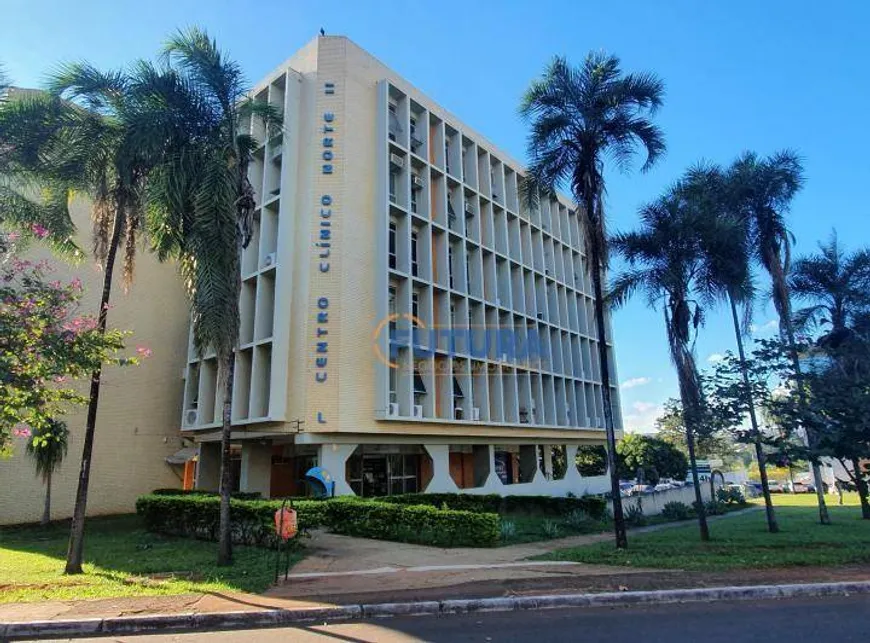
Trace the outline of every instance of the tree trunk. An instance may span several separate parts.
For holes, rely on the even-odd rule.
[[[780,331],[785,334],[798,386],[799,400],[802,406],[806,406],[806,397],[803,388],[802,370],[796,344],[790,299],[790,294],[783,265],[778,252],[776,252],[774,257],[770,264],[773,268],[771,272],[774,300],[780,319]],[[818,504],[820,523],[826,525],[831,524],[829,513],[826,505],[823,482],[819,465],[815,462],[811,462],[812,471]],[[815,437],[809,429],[805,429],[807,445],[811,451],[815,448]]]
[[[862,514],[862,518],[866,520],[870,520],[870,499],[868,499],[868,485],[859,458],[852,458],[852,462],[855,480],[860,500]]]
[[[695,432],[694,428],[699,416],[701,394],[696,366],[690,350],[680,339],[681,334],[671,325],[678,323],[669,316],[666,304],[664,315],[671,355],[677,371],[679,388],[683,410],[683,416],[686,433],[687,447],[695,495],[695,502],[699,525],[700,537],[702,541],[710,541],[710,536],[706,513],[697,468],[694,437]]]
[[[232,393],[234,376],[235,358],[235,351],[230,351],[229,355],[221,360],[219,367],[223,377],[222,430],[221,447],[220,511],[218,565],[231,565],[233,561],[232,546],[232,530],[230,510],[230,504],[232,488],[232,479],[230,461],[231,457],[232,407]]]
[[[100,391],[102,366],[93,371],[91,378],[89,400],[81,463],[75,504],[72,519],[70,537],[65,569],[66,574],[82,574],[82,568],[84,537],[84,529],[92,454]],[[123,200],[118,201],[111,241],[108,250],[104,272],[104,278],[97,327],[99,333],[104,334],[106,330],[108,309],[111,293],[113,274],[117,252],[123,230],[126,209]]]
[[[603,250],[593,241],[590,245],[591,269],[593,284],[594,307],[598,337],[598,355],[600,363],[605,430],[607,446],[607,462],[611,485],[615,540],[616,549],[624,549],[628,548],[627,534],[622,504],[616,455],[616,441],[612,402],[611,379],[606,341],[606,324],[604,294],[602,280],[604,269],[601,254]],[[594,207],[594,200],[587,199],[586,208]]]
[[[779,531],[771,496],[762,446],[761,434],[758,423],[754,404],[749,387],[750,383],[738,313],[734,297],[729,294],[729,298],[743,380],[749,393],[748,405],[750,418],[754,439],[754,446],[759,469],[760,478],[765,505],[768,529],[771,534]]]
[[[46,489],[43,515],[40,524],[43,526],[49,526],[51,519],[51,495],[52,475],[51,471],[47,471],[45,478],[45,485]]]

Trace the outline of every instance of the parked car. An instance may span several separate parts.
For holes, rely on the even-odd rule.
[[[761,483],[752,481],[746,481],[743,485],[743,492],[746,497],[757,497],[762,495],[763,491]]]
[[[785,486],[781,482],[775,481],[769,481],[769,488],[771,493],[785,493],[786,491]]]
[[[632,490],[634,484],[630,482],[620,482],[620,495],[623,497],[627,497],[631,496]]]
[[[788,483],[785,487],[786,492],[791,493],[814,493],[815,489],[813,485],[802,482],[797,481]]]
[[[647,494],[655,492],[655,487],[653,485],[645,484],[635,484],[632,488],[631,492],[633,496],[634,495]]]
[[[669,491],[675,488],[673,484],[669,483],[659,483],[654,487],[654,491],[657,492]]]

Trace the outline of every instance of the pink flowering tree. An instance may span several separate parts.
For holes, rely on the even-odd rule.
[[[0,234],[0,454],[9,455],[13,446],[13,437],[30,437],[32,433],[44,431],[73,405],[86,404],[88,399],[74,380],[88,377],[93,370],[104,364],[133,364],[138,362],[143,352],[133,357],[122,357],[126,332],[107,330],[105,334],[99,332],[96,318],[78,313],[83,288],[79,280],[66,282],[52,278],[50,265],[46,262],[34,262],[21,259],[15,252],[15,235]],[[43,230],[33,230],[36,236],[43,234]]]

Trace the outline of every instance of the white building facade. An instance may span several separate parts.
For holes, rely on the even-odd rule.
[[[241,330],[232,397],[238,488],[272,497],[304,493],[300,482],[309,466],[320,465],[335,478],[337,493],[370,496],[410,492],[598,494],[608,488],[606,477],[583,478],[572,464],[578,445],[604,443],[602,393],[591,289],[580,218],[569,199],[543,199],[532,209],[519,199],[523,167],[346,38],[320,36],[257,85],[255,95],[284,111],[282,133],[253,132],[264,144],[256,151],[250,174],[258,199],[255,234],[242,262]],[[190,345],[185,370],[182,433],[198,442],[197,487],[217,489],[219,464],[219,394],[214,356],[198,356]],[[621,424],[618,390],[613,387],[614,416]],[[608,336],[611,370],[615,382],[613,350]]]

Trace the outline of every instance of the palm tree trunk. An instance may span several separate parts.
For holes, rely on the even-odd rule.
[[[862,514],[862,518],[866,520],[870,520],[870,499],[868,499],[868,486],[859,458],[852,458],[852,463],[856,485],[860,500]]]
[[[45,485],[46,489],[43,515],[40,523],[42,526],[46,526],[50,524],[51,516],[51,495],[52,475],[51,471],[47,471],[45,478]]]
[[[780,329],[785,335],[798,386],[800,404],[806,407],[806,397],[803,388],[802,370],[796,344],[792,315],[789,290],[785,272],[778,251],[769,265],[774,269],[770,271],[773,283],[774,300],[780,319]],[[829,513],[826,505],[823,482],[819,465],[815,462],[811,462],[812,471],[819,509],[819,519],[821,524],[826,525],[831,524]],[[807,446],[812,450],[815,446],[815,437],[809,429],[805,429]]]
[[[590,245],[591,269],[593,284],[594,308],[598,338],[597,345],[601,376],[607,459],[608,471],[610,476],[615,540],[616,549],[624,549],[628,548],[627,533],[622,505],[616,454],[616,444],[612,400],[610,366],[606,342],[606,322],[604,297],[602,279],[603,267],[601,254],[603,250],[593,241]],[[594,200],[587,199],[586,208],[594,208]]]
[[[771,496],[766,469],[766,465],[762,447],[761,434],[758,423],[754,404],[749,387],[750,383],[738,313],[734,297],[729,292],[729,298],[743,380],[749,395],[747,400],[751,425],[753,433],[753,439],[765,505],[769,533],[775,533],[779,531]]]
[[[82,567],[84,536],[84,529],[92,454],[100,391],[102,367],[94,369],[91,377],[90,392],[82,456],[76,499],[72,518],[70,538],[65,569],[65,574],[82,574]],[[117,204],[114,225],[105,265],[103,286],[98,317],[97,329],[102,334],[106,332],[108,310],[111,293],[114,267],[118,248],[124,226],[125,206],[123,199],[119,199]]]
[[[220,502],[219,542],[218,555],[218,565],[231,565],[233,561],[232,546],[232,531],[230,507],[232,487],[231,462],[232,402],[232,395],[235,361],[235,353],[231,350],[228,356],[221,358],[219,368],[222,373],[223,392],[222,415]]]
[[[695,449],[695,425],[699,416],[700,392],[698,384],[698,377],[695,363],[689,348],[679,339],[680,335],[676,329],[672,328],[672,320],[665,305],[664,315],[668,336],[669,346],[674,364],[677,370],[679,388],[683,410],[683,416],[686,433],[687,447],[695,495],[695,505],[698,517],[700,535],[701,541],[710,541],[710,536],[705,507],[699,479]]]

